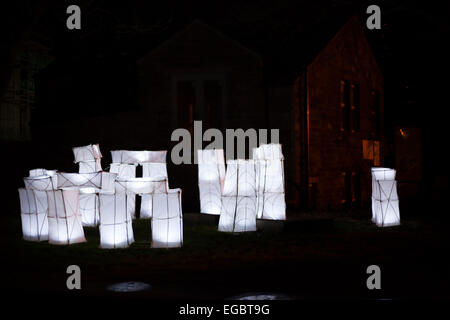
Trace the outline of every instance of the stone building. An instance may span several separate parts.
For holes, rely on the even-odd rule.
[[[269,107],[272,112],[282,114],[272,118],[270,126],[284,128],[285,133],[281,134],[282,142],[290,149],[285,151],[289,156],[286,161],[288,181],[287,186],[290,203],[307,209],[328,210],[339,210],[366,204],[370,201],[370,167],[383,165],[383,77],[357,17],[351,17],[323,48],[308,61],[303,61],[303,66],[291,86],[270,87]],[[280,99],[291,102],[281,104]],[[291,119],[287,127],[285,119]]]

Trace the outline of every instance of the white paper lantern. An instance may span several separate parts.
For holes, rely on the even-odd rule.
[[[256,168],[257,200],[257,216],[259,219],[278,220],[286,220],[286,210],[284,182],[284,159],[282,153],[280,144],[267,144],[253,149],[253,159],[255,160]]]
[[[58,184],[57,180],[57,175],[52,176],[46,175],[42,175],[38,176],[34,176],[26,177],[24,179],[25,188],[34,190],[43,191],[53,190],[56,189]]]
[[[396,172],[396,170],[388,168],[378,167],[373,167],[372,169],[371,167],[372,183],[372,220],[375,224],[376,223],[376,219],[375,202],[374,197],[375,195],[376,185],[375,185],[377,180],[395,180]]]
[[[101,162],[100,158],[95,160],[91,161],[87,161],[79,162],[79,173],[89,173],[98,172],[102,171]]]
[[[131,209],[128,204],[127,193],[121,193],[105,192],[101,191],[99,195],[100,203],[100,224],[99,228],[100,232],[100,244],[101,248],[125,248],[134,242],[133,230],[132,225]]]
[[[380,227],[385,227],[399,225],[400,223],[399,201],[397,191],[397,183],[395,179],[396,173],[395,169],[383,168],[372,168],[372,221],[376,223]]]
[[[229,160],[227,163],[227,168],[222,198],[222,204],[219,222],[219,231],[228,232],[237,232],[256,231],[257,200],[256,199],[257,193],[255,164],[253,160]]]
[[[152,248],[166,248],[181,247],[183,243],[183,223],[182,216],[181,193],[181,189],[172,189],[165,193],[157,193],[153,194],[153,215],[151,223],[152,229]]]
[[[47,195],[45,191],[40,191],[28,189],[20,188],[19,193],[21,212],[21,218],[23,237],[24,240],[33,241],[41,241],[48,240],[48,217],[47,219],[48,208]]]
[[[57,190],[47,191],[48,203],[48,214],[49,236],[49,243],[54,244],[71,244],[75,243],[86,242],[82,224],[82,217],[79,208],[79,190],[76,188],[64,188]]]
[[[147,177],[143,178],[128,178],[124,179],[118,178],[115,187],[116,192],[128,194],[127,201],[131,216],[134,219],[136,215],[135,210],[135,199],[136,195],[140,195],[142,198],[140,216],[142,218],[151,218],[153,210],[152,208],[153,200],[152,196],[156,193],[167,193],[167,179],[164,177],[157,177],[151,178]]]
[[[156,163],[149,162],[145,162],[147,163],[142,163],[142,169],[143,177],[163,177],[167,179],[168,176],[167,171],[167,167],[166,163],[162,163],[154,162]]]
[[[225,170],[224,153],[222,149],[209,149],[205,150],[198,150],[198,182],[200,198],[200,209],[201,213],[219,215],[221,208],[221,196],[224,184],[225,176]]]
[[[166,179],[166,191],[156,191],[159,192],[166,192],[169,190],[167,169],[166,161],[166,157],[167,151],[148,151],[146,160],[151,162],[141,163],[143,168],[143,177],[147,177],[157,179]],[[153,214],[153,194],[142,194],[141,197],[142,198],[141,205],[140,218],[151,218]]]
[[[151,178],[147,177],[143,178],[134,178],[122,179],[118,178],[116,181],[115,188],[116,192],[125,192],[139,194],[139,195],[144,194],[162,193],[167,192],[167,186],[166,188],[167,183],[165,177],[157,177]]]
[[[117,178],[123,179],[128,178],[132,178],[136,177],[136,165],[129,164],[113,163],[110,166],[110,170],[108,170],[112,173],[116,173],[117,174]]]
[[[84,162],[94,161],[101,158],[102,156],[99,145],[97,144],[91,144],[89,145],[80,147],[76,147],[72,148],[74,155],[75,160],[74,161],[75,163]]]
[[[83,226],[96,227],[99,223],[99,199],[98,194],[100,191],[100,189],[92,188],[80,188],[79,200],[80,204],[80,210],[82,217],[82,222]]]
[[[167,151],[142,151],[120,150],[111,151],[112,159],[112,163],[135,164],[140,164],[148,162],[155,162],[166,163],[166,157]]]
[[[55,170],[51,170],[40,168],[36,168],[38,169],[33,169],[29,170],[29,175],[30,177],[37,176],[55,176],[57,171]]]
[[[58,181],[57,182],[58,188],[77,187],[89,187],[96,188],[104,190],[114,190],[114,182],[117,174],[106,172],[80,173],[71,173],[57,172]]]

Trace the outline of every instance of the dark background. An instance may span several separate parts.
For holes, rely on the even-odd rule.
[[[45,76],[45,70],[35,79],[37,95],[32,117],[32,127],[41,120],[63,122],[69,117],[84,118],[136,107],[135,63],[137,59],[194,19],[202,20],[262,55],[268,77],[274,73],[295,73],[300,69],[298,56],[303,50],[305,35],[316,34],[322,30],[334,30],[353,14],[359,15],[363,24],[367,16],[365,10],[369,4],[378,4],[382,11],[382,29],[366,32],[385,78],[385,131],[387,136],[392,135],[394,126],[418,127],[423,129],[423,161],[424,185],[431,187],[437,179],[448,188],[447,160],[445,153],[448,135],[446,111],[448,90],[449,50],[447,45],[450,27],[448,4],[417,1],[325,1],[274,1],[261,3],[257,1],[192,1],[168,2],[131,1],[114,3],[110,1],[78,1],[82,14],[82,29],[69,31],[66,27],[66,7],[73,2],[53,1],[16,1],[1,5],[0,93],[4,90],[10,75],[9,63],[24,40],[31,39],[48,47],[54,60],[48,68],[62,75],[66,81],[62,82],[53,105],[40,103],[39,95],[46,97],[44,92],[39,92],[39,77]],[[393,165],[393,159],[386,158],[386,165]],[[32,140],[33,145],[44,142]]]
[[[420,196],[422,205],[415,213],[422,218],[434,218],[426,223],[407,220],[399,229],[378,229],[368,221],[343,220],[333,224],[331,231],[319,225],[319,232],[309,226],[277,236],[256,234],[240,238],[216,233],[215,226],[186,228],[184,248],[179,251],[162,252],[148,249],[149,244],[142,241],[128,250],[105,253],[98,248],[98,234],[93,230],[88,231],[88,244],[63,248],[21,241],[17,190],[30,167],[43,167],[74,171],[73,157],[70,144],[49,145],[47,141],[2,142],[1,166],[3,170],[2,194],[3,216],[8,216],[10,228],[0,239],[15,242],[3,256],[9,260],[10,268],[5,279],[21,296],[26,287],[31,297],[38,297],[44,288],[57,294],[65,290],[65,266],[78,262],[86,272],[86,286],[94,298],[103,295],[105,286],[114,282],[140,279],[155,285],[155,290],[149,293],[150,298],[161,297],[216,299],[251,290],[273,288],[287,292],[291,290],[296,297],[397,297],[448,297],[448,230],[444,220],[448,219],[448,211],[443,205],[448,195],[448,73],[450,69],[448,40],[450,31],[449,4],[427,1],[283,1],[158,1],[122,1],[117,3],[110,1],[17,1],[0,4],[0,95],[7,85],[11,70],[9,66],[14,54],[27,39],[39,42],[49,48],[54,60],[49,69],[67,79],[57,88],[55,104],[42,104],[38,96],[33,110],[32,129],[43,120],[63,125],[67,119],[77,117],[81,122],[86,118],[136,107],[136,85],[133,80],[136,73],[136,60],[194,19],[200,19],[262,55],[268,75],[279,73],[296,73],[300,68],[298,56],[302,52],[304,43],[298,40],[324,30],[335,30],[351,15],[357,14],[365,21],[365,10],[369,4],[378,4],[382,11],[382,29],[365,32],[385,77],[385,122],[388,145],[393,143],[393,129],[398,126],[422,128],[423,178]],[[365,285],[365,267],[378,262],[385,271],[382,294],[367,293]],[[66,27],[66,7],[71,4],[80,5],[82,14],[82,30],[69,31]],[[148,237],[148,227],[141,221],[136,236]],[[45,77],[45,71],[36,77],[36,90],[40,90],[40,77]],[[385,160],[386,166],[394,166],[392,153]],[[104,164],[109,163],[109,149],[104,149]]]

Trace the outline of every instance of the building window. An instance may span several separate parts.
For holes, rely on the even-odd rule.
[[[359,84],[351,84],[350,89],[351,111],[351,131],[354,132],[359,132],[360,130],[360,88]]]
[[[348,131],[350,126],[350,92],[350,86],[348,81],[340,81],[340,130],[341,132]]]
[[[380,166],[381,164],[380,145],[380,141],[368,140],[362,140],[363,159],[372,160],[375,167],[376,166]]]
[[[359,84],[350,82],[343,79],[340,83],[340,131],[344,132],[345,131],[357,132],[360,131],[360,88]]]
[[[196,99],[196,91],[191,81],[178,81],[177,86],[177,111],[178,127],[187,129],[193,136],[194,113],[195,111]]]
[[[372,116],[373,128],[373,136],[379,138],[381,135],[381,104],[380,95],[379,93],[375,91],[371,91],[370,111]]]

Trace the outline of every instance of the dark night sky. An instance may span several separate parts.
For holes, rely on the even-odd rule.
[[[178,2],[130,1],[123,2],[101,1],[32,1],[20,0],[6,6],[2,4],[1,16],[2,32],[6,32],[1,38],[1,61],[2,76],[0,84],[3,91],[8,72],[7,59],[23,40],[31,38],[49,47],[53,55],[58,58],[88,57],[105,58],[119,56],[134,60],[194,19],[199,18],[261,54],[269,64],[282,66],[287,72],[295,73],[301,63],[299,58],[305,51],[305,45],[314,51],[318,44],[311,40],[317,34],[333,31],[351,15],[358,14],[364,19],[366,5],[375,3],[381,6],[383,28],[379,31],[368,31],[367,35],[385,75],[386,93],[386,122],[389,126],[404,125],[428,128],[438,138],[447,135],[445,128],[446,118],[441,116],[446,109],[447,80],[445,76],[449,68],[447,43],[450,31],[449,4],[414,1],[377,1],[373,2],[344,0],[294,1],[281,0],[262,3],[258,1],[182,1]],[[82,31],[68,31],[65,26],[67,5],[77,3],[82,9]]]

